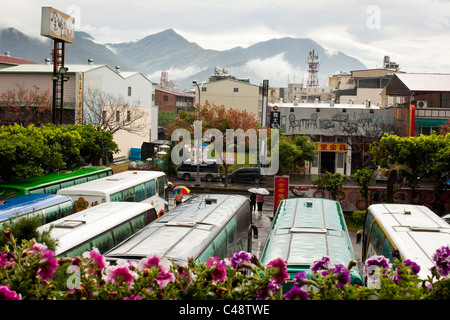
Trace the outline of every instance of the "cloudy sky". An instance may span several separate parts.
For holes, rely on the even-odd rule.
[[[409,72],[450,72],[450,0],[316,0],[312,1],[296,0],[132,0],[81,0],[65,1],[17,0],[2,3],[0,15],[0,28],[13,27],[27,34],[40,37],[41,6],[50,6],[76,17],[76,29],[88,32],[100,43],[132,41],[171,28],[188,40],[196,43],[206,49],[224,50],[239,46],[245,47],[261,41],[283,37],[310,38],[317,42],[330,52],[341,51],[360,60],[369,68],[381,67],[384,55],[389,55],[392,61],[399,63],[401,70]]]

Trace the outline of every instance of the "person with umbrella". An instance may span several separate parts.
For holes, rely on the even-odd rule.
[[[191,191],[189,189],[183,186],[179,186],[181,187],[175,187],[173,190],[173,191],[175,195],[175,199],[174,199],[176,206],[180,205],[183,201],[183,194],[187,194]]]
[[[250,196],[250,207],[252,214],[255,214],[256,212],[256,194],[252,192]]]
[[[259,217],[262,217],[262,210],[263,204],[265,200],[264,199],[264,195],[262,193],[258,193],[256,197],[257,203],[257,205]]]

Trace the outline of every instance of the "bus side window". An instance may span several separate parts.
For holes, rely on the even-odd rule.
[[[93,239],[92,240],[92,247],[98,248],[98,249],[100,253],[104,253],[110,249],[114,247],[114,241],[112,232],[108,231],[108,232],[102,234]]]
[[[227,233],[227,252],[229,252],[232,250],[234,250],[234,244],[237,240],[237,224],[236,219],[234,216],[227,225],[226,227]]]
[[[61,187],[59,184],[54,184],[56,185],[50,185],[52,186],[45,187],[45,193],[50,194],[56,194],[59,189],[60,191]]]
[[[165,185],[165,180],[166,180],[165,176],[162,176],[157,178],[158,184],[158,195],[162,198],[164,199]]]
[[[146,197],[146,198],[150,198],[151,196],[155,195],[155,180],[152,180],[145,183]]]
[[[64,253],[61,253],[60,256],[67,257],[81,256],[84,252],[89,251],[90,251],[92,247],[90,243],[90,241],[88,241]]]
[[[136,217],[131,220],[131,223],[133,230],[134,233],[138,231],[143,228],[146,224],[146,213],[144,213]]]
[[[121,242],[133,234],[132,231],[130,222],[128,221],[117,227],[113,229],[113,233],[115,241],[115,245],[119,244]]]
[[[128,202],[135,202],[135,197],[134,188],[132,187],[122,191],[123,197],[123,201]]]
[[[110,201],[113,202],[118,202],[122,201],[122,192],[116,192],[118,193],[111,194],[110,197]]]
[[[36,194],[45,193],[45,189],[43,188],[37,188],[39,189],[34,189],[29,191],[30,194]]]
[[[44,224],[49,223],[56,220],[60,218],[59,213],[60,213],[59,206],[60,205],[55,205],[57,206],[54,206],[43,209],[44,215]]]
[[[145,186],[144,184],[140,184],[134,187],[135,188],[134,193],[135,191],[136,202],[140,202],[146,199],[145,196]]]
[[[75,185],[74,181],[68,181],[66,182],[62,182],[61,184],[61,188],[65,188]]]
[[[146,225],[150,223],[158,218],[156,211],[154,208],[151,209],[146,212]]]
[[[222,258],[226,257],[227,251],[227,231],[225,227],[217,236],[214,240],[214,248],[215,246],[214,255],[216,257]]]
[[[211,242],[208,246],[199,256],[197,260],[200,262],[206,262],[210,257],[214,257],[215,256],[214,251],[215,253],[214,246],[214,242]]]
[[[87,178],[85,176],[84,178],[80,178],[75,180],[75,185],[76,185],[87,182]]]
[[[75,211],[73,203],[70,201],[62,203],[58,206],[60,206],[60,218],[62,218],[74,213]]]

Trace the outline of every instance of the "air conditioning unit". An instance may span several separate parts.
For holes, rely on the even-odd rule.
[[[416,107],[421,108],[427,108],[427,101],[418,100],[417,103]]]

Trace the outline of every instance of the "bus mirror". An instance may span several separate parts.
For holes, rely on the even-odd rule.
[[[358,230],[356,237],[356,243],[359,244],[361,243],[362,232],[361,228],[360,230]]]

